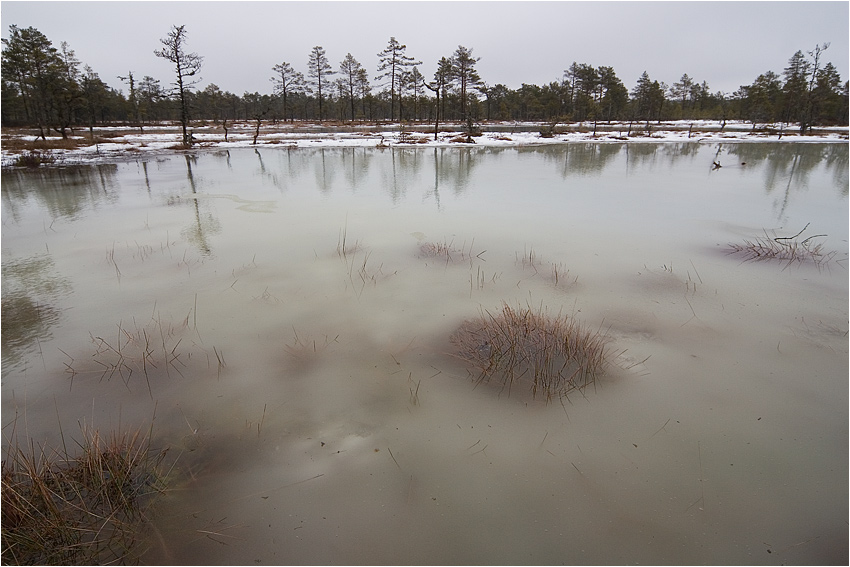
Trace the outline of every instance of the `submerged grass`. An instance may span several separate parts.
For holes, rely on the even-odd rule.
[[[419,256],[422,258],[437,258],[445,260],[446,265],[457,262],[464,261],[469,261],[471,266],[474,259],[484,261],[483,256],[488,250],[482,250],[477,254],[473,252],[474,244],[474,238],[467,251],[465,242],[458,248],[453,241],[444,240],[440,242],[426,242],[419,246]]]
[[[479,382],[498,378],[509,391],[515,381],[529,384],[533,396],[542,395],[548,400],[554,397],[560,398],[577,389],[582,389],[593,382],[603,372],[606,361],[606,338],[602,333],[586,331],[574,318],[560,315],[555,317],[548,316],[543,309],[515,308],[503,303],[501,312],[494,314],[486,312],[476,320],[464,322],[450,339],[458,349],[458,355],[480,369]]]
[[[11,445],[2,464],[2,564],[90,564],[125,563],[137,561],[140,528],[146,519],[145,513],[153,500],[165,487],[163,461],[167,451],[152,450],[150,434],[139,431],[102,436],[97,430],[81,427],[82,435],[73,454],[66,448],[55,450],[44,447]]]
[[[733,243],[728,245],[728,254],[740,254],[745,261],[758,261],[773,260],[786,263],[786,267],[794,263],[812,262],[819,267],[826,265],[834,258],[835,252],[825,250],[822,242],[815,242],[814,239],[828,236],[821,234],[810,236],[802,240],[797,240],[809,226],[808,223],[800,232],[793,236],[787,237],[779,237],[774,234],[770,235],[764,230],[764,237],[757,237],[752,240],[746,240],[742,243]]]

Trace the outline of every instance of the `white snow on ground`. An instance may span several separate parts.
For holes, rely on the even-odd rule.
[[[280,123],[271,131],[264,126],[254,146],[254,124],[236,123],[228,128],[228,141],[224,142],[224,133],[220,127],[193,127],[194,150],[221,149],[244,147],[290,148],[339,147],[507,147],[552,145],[569,143],[722,142],[848,142],[848,128],[812,129],[809,135],[798,136],[798,125],[762,124],[754,131],[751,124],[729,121],[722,131],[719,121],[673,121],[659,123],[651,122],[648,134],[644,129],[646,123],[632,124],[624,123],[600,124],[594,136],[592,123],[563,125],[557,128],[574,130],[543,137],[539,131],[550,126],[544,123],[523,123],[509,122],[490,124],[490,129],[504,124],[504,131],[487,132],[473,138],[473,143],[465,143],[466,136],[461,130],[441,131],[436,141],[433,133],[404,129],[398,124],[393,130],[379,132],[341,127],[339,132],[321,132],[323,125],[293,127]],[[97,127],[96,135],[107,137],[108,142],[71,149],[47,149],[58,165],[95,163],[137,158],[144,155],[168,153],[180,149],[181,129],[174,125],[158,125],[148,128],[156,132],[117,134],[130,130],[126,127]],[[2,166],[7,167],[13,164],[19,152],[3,148],[2,153]],[[34,141],[36,136],[4,136],[4,141],[13,139]],[[85,141],[89,137],[76,135],[74,139]],[[512,131],[516,129],[530,129],[534,131]],[[62,140],[56,136],[47,140]]]

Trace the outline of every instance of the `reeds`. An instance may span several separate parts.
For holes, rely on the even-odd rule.
[[[599,332],[589,332],[574,318],[566,316],[549,317],[542,309],[513,308],[503,303],[502,311],[494,315],[486,311],[478,320],[464,322],[450,339],[458,349],[458,355],[480,369],[479,381],[489,381],[496,376],[510,390],[515,381],[529,384],[533,396],[544,395],[548,401],[554,396],[561,397],[576,389],[582,389],[593,382],[603,372],[606,361],[606,337]]]
[[[783,237],[771,236],[765,229],[763,238],[759,236],[753,240],[745,240],[743,244],[733,243],[728,245],[728,254],[739,254],[743,256],[744,261],[755,261],[776,260],[786,263],[786,267],[796,262],[798,263],[811,262],[820,267],[827,264],[835,255],[835,251],[825,251],[822,242],[814,242],[814,239],[827,236],[822,234],[810,236],[802,240],[797,239],[808,227],[808,223],[800,232],[793,236]]]
[[[71,455],[66,448],[54,450],[43,447],[14,445],[8,450],[2,466],[2,564],[98,564],[131,562],[137,559],[136,551],[140,526],[145,520],[145,512],[155,496],[164,489],[164,474],[162,465],[166,452],[152,450],[149,435],[139,430],[132,433],[114,434],[104,438],[98,431],[82,427],[82,441],[77,442],[77,455]]]

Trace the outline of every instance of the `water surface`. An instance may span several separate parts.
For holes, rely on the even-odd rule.
[[[3,390],[4,444],[12,423],[38,443],[59,443],[59,422],[67,435],[81,422],[105,429],[153,425],[157,442],[180,455],[171,489],[156,509],[144,563],[504,563],[847,563],[848,555],[847,145],[841,144],[654,144],[646,143],[488,149],[243,149],[54,171],[4,172],[2,179]],[[499,311],[503,303],[568,315],[610,336],[611,365],[594,387],[559,402],[532,398],[524,389],[474,383],[475,373],[456,355],[448,338],[464,320]],[[727,245],[761,237],[793,236],[803,230],[832,255],[824,263],[743,262]],[[450,246],[450,257],[427,255],[428,244]]]

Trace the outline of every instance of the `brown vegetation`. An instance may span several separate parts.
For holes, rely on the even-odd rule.
[[[835,255],[835,251],[825,251],[822,243],[813,240],[827,236],[822,234],[810,236],[802,240],[797,239],[808,227],[808,223],[800,232],[793,236],[785,237],[770,236],[765,230],[764,237],[757,237],[752,240],[745,240],[742,244],[732,243],[728,245],[728,254],[739,254],[743,256],[744,261],[753,261],[776,260],[785,262],[787,266],[796,263],[812,262],[819,267],[828,263]]]
[[[149,436],[137,431],[131,434],[115,434],[105,439],[98,431],[82,428],[82,441],[77,443],[79,455],[73,457],[65,447],[60,451],[32,445],[25,447],[15,445],[10,448],[2,465],[2,564],[98,564],[131,562],[138,557],[136,550],[140,525],[145,521],[145,511],[154,497],[164,489],[163,460],[166,452],[151,450]]]
[[[458,355],[480,369],[478,381],[487,381],[497,376],[509,390],[515,381],[529,384],[533,396],[545,395],[548,400],[554,396],[561,397],[576,389],[581,389],[594,382],[604,369],[606,361],[605,337],[601,333],[587,331],[573,318],[565,316],[549,317],[542,309],[535,311],[529,308],[513,308],[504,303],[500,313],[494,315],[486,311],[479,319],[464,322],[450,339],[458,349]]]

